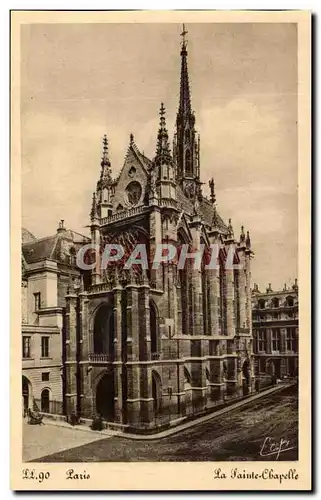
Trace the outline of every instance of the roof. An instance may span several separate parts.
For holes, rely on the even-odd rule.
[[[213,206],[211,202],[205,198],[201,198],[203,199],[200,202],[200,211],[203,216],[205,224],[212,225],[213,213]],[[224,233],[227,231],[227,227],[220,215],[216,212],[216,218],[217,216],[216,222],[219,229]]]
[[[210,201],[203,197],[199,204],[199,211],[202,218],[207,225],[212,226],[213,212],[213,206]],[[191,215],[193,214],[194,208],[193,204],[184,194],[180,186],[177,186],[177,200],[186,214]],[[224,233],[227,231],[227,227],[223,220],[217,212],[217,224],[220,230]]]
[[[30,231],[25,228],[22,228],[21,233],[22,242],[23,244],[26,243],[31,242],[36,240],[36,238]]]
[[[67,241],[74,244],[76,247],[90,241],[89,238],[73,230],[66,229],[55,234],[55,235],[34,240],[22,244],[22,254],[28,264],[47,259],[61,261],[61,244],[62,240]]]
[[[22,249],[23,255],[27,263],[30,263],[45,259],[50,259],[52,255],[55,246],[57,235],[48,237],[36,240],[22,245]]]

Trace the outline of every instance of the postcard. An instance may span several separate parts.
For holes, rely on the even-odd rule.
[[[12,490],[189,491],[252,490],[288,491],[311,490],[311,233],[311,139],[310,134],[311,12],[301,11],[25,11],[11,11],[11,486]]]

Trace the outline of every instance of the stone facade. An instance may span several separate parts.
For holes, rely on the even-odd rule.
[[[252,298],[253,316],[253,329],[255,364],[255,369],[257,376],[264,376],[265,374],[274,375],[280,379],[287,377],[293,377],[298,375],[298,347],[299,322],[298,285],[296,279],[295,284],[290,288],[284,287],[283,290],[273,291],[270,283],[265,292],[260,292],[257,285],[254,285]]]
[[[165,117],[165,107],[161,105],[155,157],[151,160],[141,153],[131,135],[124,164],[118,177],[114,180],[108,152],[108,140],[104,137],[100,176],[93,197],[91,213],[91,242],[102,250],[95,255],[97,266],[77,286],[71,283],[66,296],[66,335],[63,349],[66,411],[68,416],[74,412],[87,419],[99,413],[110,423],[135,429],[151,429],[167,421],[200,413],[228,399],[248,394],[254,387],[250,262],[252,255],[250,237],[242,227],[239,240],[235,239],[231,221],[226,225],[218,213],[213,179],[210,181],[211,197],[209,201],[203,194],[200,179],[200,137],[195,128],[195,116],[192,110],[188,77],[186,43],[183,39],[181,54],[181,76],[180,97],[172,154],[170,149]],[[183,269],[179,270],[176,261],[143,271],[137,265],[125,271],[122,261],[102,271],[99,264],[105,244],[120,244],[129,254],[137,244],[146,245],[148,256],[153,256],[159,243],[169,243],[179,249],[186,243],[193,252],[215,243],[219,245],[218,269],[194,269],[191,259]],[[225,264],[231,249],[238,269],[231,269]]]
[[[80,272],[76,269],[75,260],[76,250],[87,241],[85,237],[66,229],[61,222],[56,235],[40,239],[35,238],[27,230],[23,229],[22,234],[22,280],[21,285],[22,307],[22,393],[24,409],[33,408],[35,403],[44,413],[64,413],[63,361],[62,352],[65,319],[65,297],[69,281],[72,277],[80,279]]]

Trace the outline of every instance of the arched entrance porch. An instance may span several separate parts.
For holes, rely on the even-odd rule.
[[[114,374],[112,371],[108,373],[105,373],[99,381],[96,388],[96,409],[97,415],[101,416],[108,421],[114,421],[115,415],[115,408],[114,399],[115,395],[114,384]]]

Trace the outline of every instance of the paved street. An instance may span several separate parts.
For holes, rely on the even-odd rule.
[[[101,436],[89,430],[87,431],[80,431],[71,427],[60,427],[47,423],[44,425],[28,425],[25,420],[23,423],[23,461],[29,461],[34,460],[45,455],[56,453],[65,450],[69,450],[74,447],[79,447],[79,445],[83,445],[101,439]]]
[[[292,387],[264,397],[242,407],[220,416],[214,417],[208,422],[194,426],[189,429],[168,437],[150,441],[134,440],[118,437],[105,438],[64,451],[48,455],[38,460],[44,462],[85,462],[108,461],[188,461],[263,460],[296,460],[298,452],[297,447],[297,434],[298,426],[297,403],[298,399],[296,389]],[[276,449],[282,439],[281,447],[283,451],[277,456]],[[80,431],[73,431],[82,434]]]

